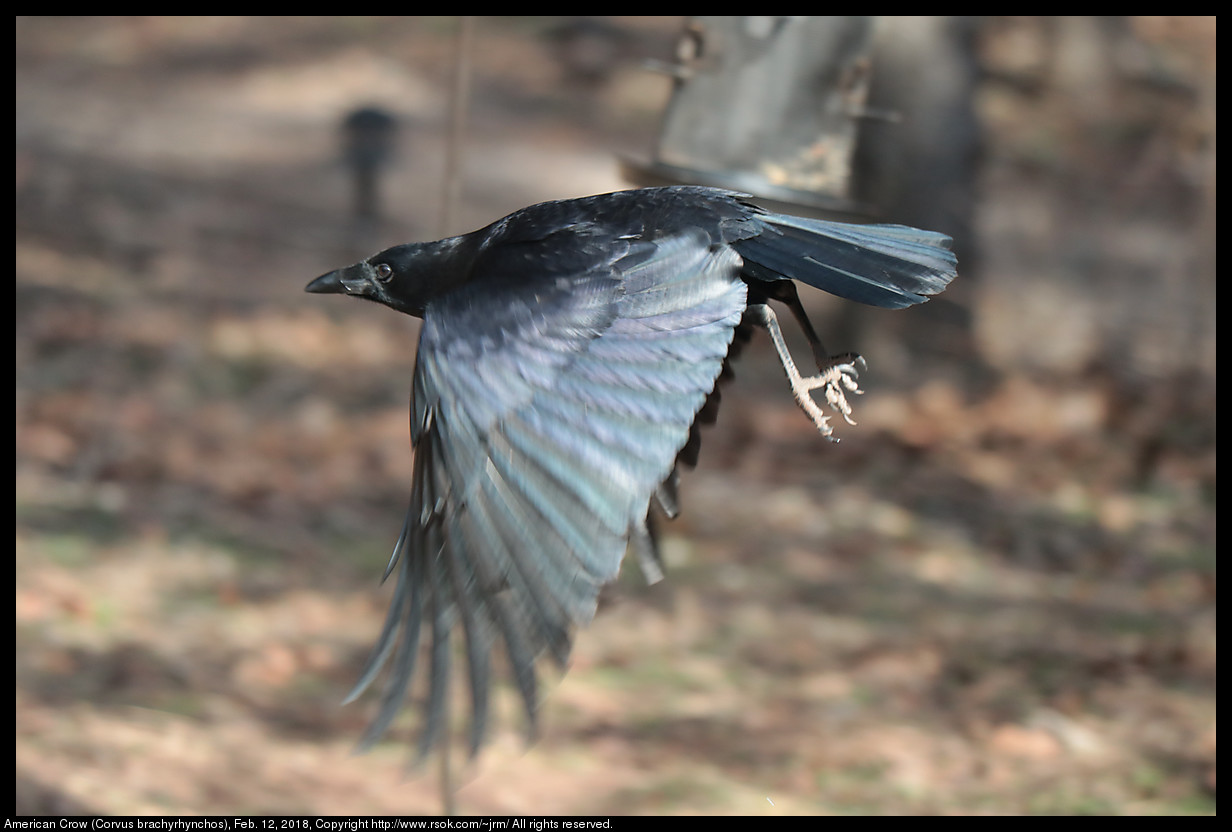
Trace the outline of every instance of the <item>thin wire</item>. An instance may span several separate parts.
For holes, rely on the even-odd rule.
[[[455,66],[451,99],[451,114],[447,145],[445,149],[445,167],[438,237],[446,237],[453,233],[454,216],[461,189],[461,164],[469,99],[472,47],[474,38],[475,16],[461,16],[455,55]],[[449,696],[446,695],[442,717],[445,728],[440,747],[440,787],[444,816],[457,815],[456,797],[451,764],[451,743]]]

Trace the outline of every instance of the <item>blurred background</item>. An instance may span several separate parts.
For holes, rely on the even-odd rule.
[[[993,17],[872,20],[835,81],[843,115],[804,156],[836,166],[761,165],[747,181],[853,218],[915,223],[955,235],[962,276],[941,299],[906,313],[858,309],[804,290],[828,347],[868,356],[854,427],[839,425],[840,445],[822,441],[797,408],[764,338],[744,353],[664,541],[669,580],[648,589],[632,568],[578,642],[570,674],[549,679],[542,740],[527,751],[510,692],[493,747],[460,775],[461,813],[1003,814],[1214,813],[1216,773],[1215,360],[1215,17]],[[410,482],[407,407],[417,322],[376,306],[303,294],[308,279],[393,244],[469,231],[533,202],[613,190],[687,170],[703,175],[709,149],[690,156],[689,125],[715,113],[687,95],[708,72],[735,71],[713,38],[726,24],[669,18],[17,18],[16,33],[16,812],[412,814],[440,811],[435,770],[406,775],[413,717],[366,757],[349,755],[375,702],[340,707],[379,629],[390,590],[376,585],[400,526]],[[799,22],[752,19],[758,38]],[[731,136],[753,98],[732,95]]]

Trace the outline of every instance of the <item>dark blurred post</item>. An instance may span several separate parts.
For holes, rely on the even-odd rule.
[[[379,218],[381,209],[378,182],[378,174],[392,156],[398,124],[394,117],[385,111],[375,107],[363,107],[350,113],[344,120],[342,129],[345,159],[352,171],[354,179],[354,210],[357,218],[364,221],[374,221]]]
[[[977,47],[979,20],[968,16],[890,16],[878,18],[872,48],[874,66],[869,94],[870,108],[895,114],[894,121],[864,120],[853,163],[853,196],[876,207],[881,221],[906,224],[943,232],[953,237],[961,275],[938,300],[924,305],[910,315],[892,318],[898,343],[915,356],[940,356],[947,364],[965,366],[969,381],[978,381],[982,373],[971,320],[978,269],[978,252],[975,235],[975,192],[982,138],[974,104],[980,76]],[[858,327],[868,311],[861,308],[835,322],[840,326]]]

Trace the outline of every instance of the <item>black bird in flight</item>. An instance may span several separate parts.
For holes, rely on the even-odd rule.
[[[533,737],[537,702],[535,660],[547,650],[562,667],[568,662],[572,628],[593,618],[600,588],[616,578],[627,549],[632,548],[648,581],[663,577],[647,516],[653,499],[674,518],[678,466],[696,463],[699,421],[713,421],[716,382],[751,324],[768,330],[798,403],[825,437],[833,431],[811,391],[822,390],[828,405],[850,421],[846,393],[857,392],[858,355],[827,356],[796,295],[796,280],[850,300],[886,308],[908,307],[942,291],[956,274],[948,236],[898,225],[850,225],[767,212],[736,192],[684,186],[633,190],[530,206],[475,232],[438,241],[397,246],[311,281],[306,291],[363,297],[423,319],[413,381],[410,430],[415,452],[409,510],[385,574],[400,564],[390,609],[378,643],[348,702],[360,695],[392,657],[393,667],[378,713],[360,744],[367,749],[388,729],[408,692],[424,627],[431,631],[426,716],[418,748],[421,759],[442,737],[454,629],[462,625],[471,695],[470,753],[476,754],[486,737],[493,643],[503,639]],[[768,300],[781,301],[792,312],[811,344],[819,374],[804,378],[790,356]]]

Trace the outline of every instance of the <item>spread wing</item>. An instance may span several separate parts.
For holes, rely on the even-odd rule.
[[[587,248],[589,263],[560,274],[479,276],[425,311],[415,371],[411,427],[415,456],[410,508],[389,565],[400,564],[388,617],[375,650],[348,702],[360,694],[392,657],[392,666],[379,711],[360,745],[372,745],[388,728],[405,699],[419,660],[429,663],[426,714],[419,745],[421,759],[441,737],[452,654],[451,635],[462,625],[472,704],[471,751],[475,754],[486,737],[492,648],[503,641],[533,734],[537,699],[534,662],[545,650],[567,662],[572,626],[591,620],[600,587],[616,578],[631,534],[643,533],[650,498],[669,475],[697,414],[713,387],[746,304],[740,257],[727,247],[713,249],[699,232],[654,241],[609,238]]]

